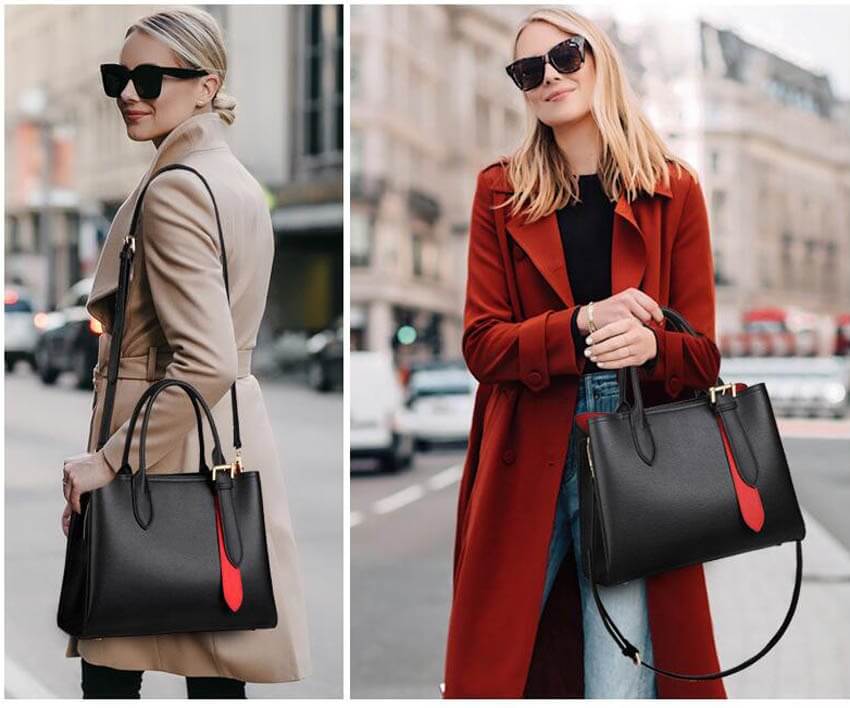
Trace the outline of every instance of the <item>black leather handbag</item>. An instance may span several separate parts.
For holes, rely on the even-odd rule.
[[[231,387],[235,462],[226,465],[212,413],[199,391],[186,381],[161,378],[146,389],[132,412],[120,469],[111,483],[81,496],[81,514],[71,513],[57,619],[59,627],[74,637],[83,638],[271,628],[278,624],[268,559],[259,472],[243,470],[235,382]],[[195,409],[200,451],[198,471],[148,475],[145,468],[145,438],[154,401],[162,390],[177,385],[189,395]],[[135,234],[142,200],[151,180],[140,193],[122,252],[104,407],[97,450],[109,439],[131,265],[135,248]],[[198,174],[213,199],[220,244],[220,254],[228,300],[230,296],[223,236],[216,201],[206,181],[193,167],[175,163],[158,170],[150,179],[167,170],[184,169]],[[139,468],[134,475],[127,460],[138,414],[147,402],[140,435]],[[212,467],[206,465],[202,415],[206,416],[213,434]]]
[[[692,398],[644,407],[636,367],[619,368],[620,401],[614,413],[593,412],[576,415],[577,450],[581,451],[579,469],[579,495],[583,572],[591,583],[595,602],[605,627],[623,653],[635,663],[669,677],[688,680],[712,680],[736,673],[763,657],[784,634],[795,611],[802,577],[802,549],[805,527],[765,384],[726,384],[720,379],[706,391],[697,391]],[[790,606],[778,631],[758,654],[730,669],[710,674],[693,675],[664,670],[642,661],[638,649],[625,638],[601,602],[597,585],[609,586],[670,570],[789,542],[796,541],[796,578]],[[700,336],[681,315],[670,308],[661,308],[674,330]],[[633,401],[628,401],[627,388],[631,389]]]

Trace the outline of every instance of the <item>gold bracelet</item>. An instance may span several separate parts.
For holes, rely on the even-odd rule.
[[[593,301],[588,302],[588,328],[590,333],[596,331],[597,327],[594,322],[593,315]]]

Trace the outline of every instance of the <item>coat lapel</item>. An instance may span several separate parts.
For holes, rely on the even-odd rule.
[[[530,260],[568,308],[576,305],[569,281],[556,213],[554,211],[536,221],[528,222],[516,213],[507,220],[506,228],[528,256]],[[611,275],[612,292],[616,293],[630,287],[640,287],[646,268],[649,249],[647,240],[649,236],[641,227],[632,207],[625,194],[621,194],[615,206],[612,239]],[[514,192],[507,181],[505,172],[501,170],[499,179],[493,190],[509,194]],[[671,198],[671,191],[659,181],[655,188],[657,193]]]
[[[93,278],[92,288],[86,304],[87,311],[103,324],[105,331],[111,332],[113,317],[114,298],[110,297],[117,291],[120,268],[120,254],[124,238],[128,234],[137,199],[143,186],[147,183],[153,173],[165,165],[180,161],[191,151],[227,146],[224,136],[226,126],[217,112],[206,112],[189,117],[172,130],[160,144],[151,162],[132,192],[119,209],[114,217],[100,254]]]

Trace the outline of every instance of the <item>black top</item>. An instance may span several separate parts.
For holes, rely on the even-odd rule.
[[[586,304],[592,301],[597,302],[611,296],[611,251],[614,211],[615,203],[608,200],[597,174],[578,175],[578,184],[581,201],[572,203],[557,210],[557,217],[571,290],[576,304]],[[586,349],[585,336],[579,332],[576,322],[578,309],[571,322],[573,338],[577,357]],[[583,373],[605,370],[587,358]]]
[[[572,203],[557,210],[557,217],[571,290],[576,304],[586,304],[592,301],[597,302],[611,296],[611,262],[613,223],[615,202],[608,200],[598,174],[577,175],[581,201]],[[578,308],[570,321],[577,359],[584,354],[586,335],[581,334],[576,323]],[[587,358],[582,373],[586,374],[597,371],[616,371],[616,369],[603,369]],[[646,362],[643,368],[649,369],[655,364],[653,359]]]

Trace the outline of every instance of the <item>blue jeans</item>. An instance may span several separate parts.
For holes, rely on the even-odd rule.
[[[574,425],[562,478],[551,540],[541,612],[571,542],[574,548],[581,599],[584,657],[585,698],[656,698],[655,673],[644,667],[635,665],[623,655],[603,624],[594,601],[591,587],[582,570],[578,484],[579,456],[584,450],[577,450],[577,436]],[[643,660],[652,663],[653,657],[644,579],[640,578],[619,585],[598,587],[599,595],[613,620],[624,634],[638,649]],[[616,370],[589,373],[581,376],[575,413],[616,411],[619,389]]]

